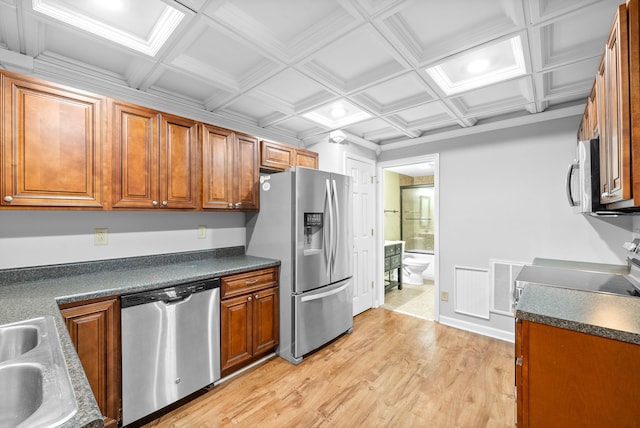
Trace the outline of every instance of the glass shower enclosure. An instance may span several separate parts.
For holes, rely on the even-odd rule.
[[[405,243],[405,251],[411,251],[433,253],[434,249],[434,216],[435,210],[434,189],[433,185],[412,185],[410,186],[401,186],[401,235],[402,239]]]

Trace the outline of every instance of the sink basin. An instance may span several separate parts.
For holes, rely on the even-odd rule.
[[[17,364],[0,367],[0,384],[2,387],[0,390],[0,427],[14,427],[19,425],[36,412],[43,402],[43,372],[42,367],[27,363],[22,364]]]
[[[29,351],[37,346],[39,342],[39,337],[38,328],[34,326],[28,326],[17,326],[0,328],[0,363],[13,359]]]
[[[48,316],[0,326],[0,428],[16,428],[57,427],[70,419],[77,411],[77,404],[54,319]]]

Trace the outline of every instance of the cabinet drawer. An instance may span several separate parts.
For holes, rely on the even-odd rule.
[[[278,285],[278,267],[268,268],[225,277],[221,278],[221,298],[226,298],[269,287]]]
[[[391,259],[389,257],[385,257],[384,262],[384,270],[385,272],[390,270],[391,268]]]
[[[401,265],[401,255],[395,255],[390,258],[390,269],[395,269],[400,267]]]

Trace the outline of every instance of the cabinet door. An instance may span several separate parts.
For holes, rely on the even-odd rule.
[[[221,375],[225,376],[230,373],[244,362],[251,359],[253,355],[253,334],[252,330],[253,318],[253,296],[250,294],[229,299],[221,300]]]
[[[62,315],[98,405],[104,417],[105,426],[117,426],[120,408],[119,321],[119,300],[114,298],[102,301],[70,307],[61,310]]]
[[[260,149],[261,153],[260,159],[260,167],[276,171],[282,171],[289,168],[294,165],[295,160],[294,157],[294,148],[286,145],[265,141],[261,141],[261,145]]]
[[[226,209],[233,209],[233,204],[232,169],[233,147],[235,134],[231,131],[206,125],[202,125],[202,149],[203,169],[202,173],[203,177],[203,208]]]
[[[186,119],[173,116],[163,115],[161,124],[160,137],[160,192],[161,206],[169,208],[198,208],[198,176],[197,163],[198,159],[197,140],[197,127],[196,122]]]
[[[301,166],[316,169],[318,169],[318,153],[313,152],[303,149],[296,149],[295,154],[295,166]]]
[[[606,178],[606,189],[603,202],[609,203],[631,199],[631,157],[629,91],[628,57],[629,53],[627,36],[628,32],[626,4],[621,4],[618,9],[615,22],[608,39],[605,51],[604,82],[604,90],[606,111],[605,126]]]
[[[77,90],[34,79],[23,78],[7,73],[2,75],[3,110],[0,154],[2,173],[0,180],[2,194],[0,204],[4,206],[93,207],[103,207],[102,190],[101,154],[104,128],[103,117],[105,98]]]
[[[256,138],[240,134],[237,134],[235,156],[234,179],[234,208],[244,210],[258,210],[259,206],[259,160],[258,141]]]
[[[111,127],[113,134],[114,166],[114,193],[113,208],[152,208],[158,205],[158,183],[157,126],[158,116],[155,111],[132,105],[116,102],[112,102],[111,107]]]
[[[637,397],[640,393],[640,367],[628,362],[640,360],[640,345],[628,343],[532,322],[523,321],[521,382],[518,388],[518,427],[610,427],[637,426],[640,416],[640,411],[637,406],[630,405],[623,397]]]
[[[254,293],[253,306],[253,333],[254,355],[263,354],[272,351],[279,342],[279,321],[278,288],[270,288]]]

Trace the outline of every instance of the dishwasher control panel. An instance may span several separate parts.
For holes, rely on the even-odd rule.
[[[167,303],[174,301],[184,300],[193,294],[198,293],[203,291],[220,287],[220,278],[214,278],[201,281],[187,283],[165,288],[144,291],[132,294],[121,296],[121,307],[123,308],[161,301]]]

